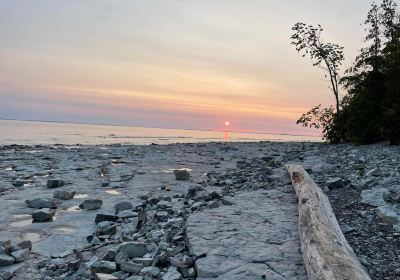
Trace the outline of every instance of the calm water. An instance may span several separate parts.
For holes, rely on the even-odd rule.
[[[113,144],[117,143],[128,144],[149,144],[154,143],[158,144],[181,143],[206,142],[219,141],[245,142],[252,141],[321,141],[320,137],[267,134],[245,133],[207,131],[189,130],[150,128],[118,126],[80,124],[58,123],[27,121],[18,121],[0,120],[0,145],[19,144],[29,145],[38,144]]]

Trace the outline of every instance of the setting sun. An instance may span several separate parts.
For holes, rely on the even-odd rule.
[[[229,121],[225,121],[225,126],[229,126],[230,124],[230,122]]]

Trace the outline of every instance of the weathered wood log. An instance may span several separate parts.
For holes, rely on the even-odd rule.
[[[340,228],[328,198],[300,165],[294,165],[290,164],[285,166],[290,176],[298,198],[299,216],[299,229],[304,263],[306,268],[309,280],[370,280],[369,276],[355,254],[345,238]]]

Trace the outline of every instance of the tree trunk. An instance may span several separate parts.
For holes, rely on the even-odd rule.
[[[300,165],[294,165],[290,164],[285,166],[290,176],[296,192],[298,200],[299,214],[299,227],[302,253],[309,280],[370,280],[369,276],[359,261],[343,235],[327,197]]]

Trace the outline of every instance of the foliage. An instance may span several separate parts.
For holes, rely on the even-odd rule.
[[[349,93],[340,101],[335,114],[331,107],[323,109],[320,105],[312,109],[301,117],[297,122],[303,125],[322,129],[326,140],[332,143],[344,141],[362,144],[367,144],[387,140],[394,144],[400,144],[400,16],[397,9],[397,3],[393,0],[383,0],[380,5],[373,3],[365,21],[366,32],[365,45],[360,51],[352,67],[349,68],[339,80],[340,85]],[[311,29],[303,24],[296,24],[296,33],[292,37],[305,32],[307,40],[312,40],[320,35],[313,35],[321,32],[323,28]],[[298,44],[297,51],[307,49],[308,45]],[[317,55],[313,54],[310,59],[315,59]]]
[[[344,59],[343,49],[344,48],[336,44],[322,42],[321,36],[323,29],[320,24],[316,27],[302,23],[296,23],[292,29],[294,33],[291,38],[292,42],[291,44],[295,46],[298,52],[302,53],[303,57],[309,55],[312,61],[313,65],[325,70],[325,78],[329,77],[331,85],[331,88],[335,97],[336,103],[336,113],[339,113],[339,88],[338,84],[339,78],[339,69]]]

